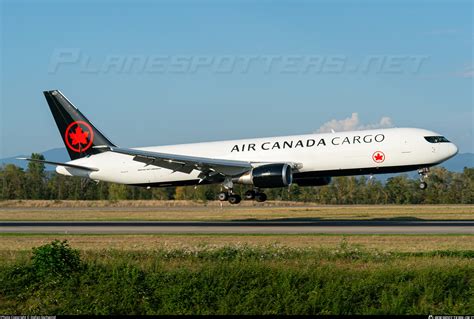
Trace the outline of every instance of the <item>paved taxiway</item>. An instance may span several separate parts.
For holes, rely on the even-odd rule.
[[[204,222],[194,221],[104,221],[83,221],[77,222],[61,221],[57,222],[45,221],[32,221],[0,222],[0,233],[41,233],[96,234],[134,234],[197,233],[208,234],[212,233],[229,234],[306,234],[310,233],[333,234],[474,234],[474,220],[273,220],[243,221],[208,221]]]

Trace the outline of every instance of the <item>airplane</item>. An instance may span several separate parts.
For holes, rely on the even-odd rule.
[[[59,90],[43,91],[71,160],[65,163],[27,158],[22,159],[56,166],[56,172],[63,175],[84,177],[92,180],[118,183],[149,188],[158,187],[215,184],[221,184],[225,190],[218,193],[218,199],[236,205],[243,199],[232,190],[235,184],[248,185],[250,189],[244,195],[244,199],[264,202],[267,198],[262,189],[289,186],[294,183],[300,186],[324,186],[330,183],[332,177],[404,172],[418,170],[421,190],[427,187],[425,180],[430,168],[456,155],[458,151],[457,146],[438,133],[418,128],[393,128],[273,137],[161,146],[126,148],[120,147],[113,143],[90,122]]]

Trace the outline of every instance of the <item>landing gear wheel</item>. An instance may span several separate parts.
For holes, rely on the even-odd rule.
[[[255,200],[258,202],[265,202],[267,199],[267,197],[265,193],[257,193],[255,196]]]
[[[225,201],[229,199],[229,196],[227,192],[220,192],[217,197],[219,201]]]
[[[249,191],[245,192],[244,197],[245,200],[251,200],[255,199],[256,193],[254,190],[247,190]]]
[[[423,168],[418,170],[418,174],[420,175],[420,182],[419,187],[421,190],[425,190],[427,187],[427,183],[424,181],[426,177],[427,177],[429,172],[429,168]]]
[[[234,194],[233,194],[228,197],[228,200],[231,205],[232,204],[237,204],[241,202],[241,196]]]

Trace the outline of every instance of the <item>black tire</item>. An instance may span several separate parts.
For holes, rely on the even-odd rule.
[[[249,191],[245,192],[244,197],[245,200],[251,200],[255,199],[256,193],[256,192],[252,190],[247,190]]]
[[[428,186],[426,182],[421,182],[419,186],[419,187],[421,190],[425,190],[427,187]]]
[[[234,194],[235,195],[230,195],[228,198],[229,203],[232,204],[237,204],[241,202],[241,196]]]
[[[228,193],[224,192],[220,192],[217,196],[218,200],[220,201],[224,201],[228,200],[229,196],[228,197]]]
[[[255,200],[258,202],[265,202],[267,199],[267,197],[265,193],[257,193],[255,197]]]

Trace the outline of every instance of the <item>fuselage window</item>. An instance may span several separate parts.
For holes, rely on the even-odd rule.
[[[450,142],[443,136],[426,136],[424,137],[428,142],[433,143],[446,143]]]

